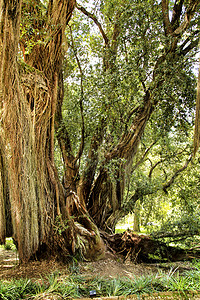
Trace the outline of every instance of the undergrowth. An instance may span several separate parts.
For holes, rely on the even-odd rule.
[[[13,239],[11,238],[6,238],[6,242],[5,245],[0,245],[0,249],[1,248],[5,250],[11,250],[16,251],[17,250],[15,244],[13,243]]]
[[[200,290],[200,261],[194,261],[192,270],[181,273],[177,270],[172,269],[168,272],[158,271],[157,274],[153,274],[144,276],[136,276],[131,279],[125,278],[111,278],[97,277],[89,278],[76,274],[72,274],[67,277],[62,277],[58,274],[55,273],[43,278],[39,281],[35,281],[28,279],[24,279],[9,281],[0,281],[0,299],[6,300],[29,299],[44,299],[50,295],[57,295],[57,299],[65,299],[89,297],[91,291],[95,291],[97,297],[114,296],[127,296],[133,294],[139,295],[145,293],[150,293],[169,291],[176,291],[180,292]]]

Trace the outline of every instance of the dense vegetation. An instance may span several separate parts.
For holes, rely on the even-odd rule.
[[[180,242],[184,237],[199,236],[199,175],[198,154],[193,159],[198,147],[199,102],[195,103],[199,90],[196,91],[197,75],[196,69],[199,39],[199,0],[152,1],[120,0],[86,2],[78,3],[74,0],[49,1],[31,0],[1,0],[0,5],[0,60],[1,64],[0,81],[0,129],[1,133],[0,152],[0,242],[5,243],[6,236],[12,235],[18,248],[20,260],[27,261],[32,258],[58,254],[62,257],[70,255],[77,255],[92,259],[101,257],[105,249],[99,230],[114,233],[117,222],[131,212],[135,212],[136,219],[135,230],[139,229],[140,222],[145,229],[151,221],[157,223],[160,233],[153,236],[159,238],[172,238],[173,242]],[[195,104],[197,113],[195,137],[195,148],[193,142]]]

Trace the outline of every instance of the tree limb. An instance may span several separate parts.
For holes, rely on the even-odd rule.
[[[179,26],[181,13],[182,12],[182,8],[184,1],[185,0],[176,0],[174,5],[173,10],[171,24],[173,28],[174,31],[178,26]]]
[[[168,188],[173,184],[176,177],[183,171],[187,168],[189,164],[192,161],[193,155],[192,153],[189,158],[186,162],[183,167],[179,168],[173,175],[169,181],[163,185],[163,190],[166,194],[167,192],[167,188]]]
[[[181,51],[180,50],[180,54],[184,56],[190,51],[198,46],[200,40],[198,37],[197,39],[191,42],[186,48]]]
[[[75,164],[77,161],[82,155],[84,147],[85,141],[85,126],[83,110],[83,99],[84,95],[83,84],[83,76],[84,76],[80,61],[77,55],[74,44],[74,40],[73,38],[71,26],[69,26],[71,38],[72,43],[72,47],[77,63],[80,72],[81,80],[81,93],[80,104],[80,108],[82,123],[81,138],[81,142],[79,148],[79,149],[75,158],[74,159],[73,163]]]
[[[189,27],[191,20],[195,13],[200,2],[200,0],[191,0],[187,9],[184,16],[184,21],[179,25],[181,17],[182,9],[184,0],[176,1],[174,5],[172,17],[172,21],[170,23],[169,14],[169,1],[167,0],[162,0],[162,10],[164,27],[166,36],[170,36],[177,37],[181,36],[185,30]]]
[[[157,142],[158,141],[154,141],[145,151],[141,158],[140,159],[133,167],[132,172],[137,169],[140,164],[142,164],[146,156],[151,149]]]
[[[169,6],[169,1],[167,0],[162,0],[162,10],[163,18],[165,33],[166,35],[170,35],[174,32],[173,31],[170,21],[169,16],[169,9],[168,4]]]
[[[150,170],[150,171],[148,176],[151,180],[152,174],[154,170],[158,165],[164,161],[162,158],[161,160],[154,164]]]
[[[78,4],[76,4],[76,8],[81,11],[87,16],[94,21],[94,22],[98,27],[103,38],[106,46],[110,45],[109,44],[109,40],[101,24],[98,20],[96,16],[93,14],[87,11],[85,8]]]
[[[118,44],[117,43],[117,39],[120,33],[121,32],[119,23],[119,19],[122,13],[121,12],[117,12],[116,17],[116,22],[115,20],[114,28],[112,36],[112,40],[111,49],[112,49],[114,53],[116,53]]]
[[[187,237],[191,237],[195,235],[199,235],[199,231],[197,230],[196,230],[192,232],[188,231],[174,232],[164,232],[152,233],[152,236],[157,239],[168,238],[180,238],[179,240],[185,239]]]
[[[191,0],[185,14],[184,20],[180,26],[174,30],[173,35],[173,36],[177,36],[182,35],[182,34],[188,27],[192,18],[194,15],[200,2],[200,0]]]

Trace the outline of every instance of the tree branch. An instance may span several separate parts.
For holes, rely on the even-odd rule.
[[[200,2],[200,0],[191,0],[185,13],[184,20],[179,26],[182,10],[184,0],[176,1],[175,2],[173,10],[172,19],[170,23],[169,14],[169,1],[167,0],[162,0],[162,10],[164,27],[166,36],[170,36],[177,37],[181,36],[185,30],[189,27],[191,20],[195,13]]]
[[[173,31],[170,21],[169,16],[169,6],[168,8],[169,1],[167,0],[162,0],[162,10],[163,18],[165,33],[166,35],[170,35],[174,32]]]
[[[119,19],[122,13],[121,12],[117,12],[116,17],[116,22],[115,20],[114,28],[112,36],[112,40],[111,49],[112,49],[114,53],[116,53],[118,44],[117,43],[117,39],[120,33],[121,32],[119,23]]]
[[[198,37],[197,39],[193,41],[184,49],[179,53],[184,56],[190,51],[196,47],[198,46],[200,40]]]
[[[181,13],[182,12],[182,8],[184,1],[185,0],[176,0],[174,5],[173,10],[171,24],[173,28],[174,31],[178,26],[179,26]]]
[[[80,72],[81,80],[81,93],[80,104],[80,108],[82,123],[81,138],[81,142],[79,148],[79,149],[75,158],[74,159],[73,163],[75,164],[77,161],[82,155],[84,147],[85,141],[85,126],[83,110],[83,99],[84,95],[83,84],[83,76],[84,76],[80,61],[77,55],[74,44],[74,40],[73,38],[71,26],[69,26],[71,38],[72,43],[72,47],[77,63]]]
[[[109,153],[105,154],[105,157],[106,161],[110,161],[112,159],[117,157],[120,158],[124,158],[126,159],[131,157],[136,151],[140,141],[141,136],[143,133],[145,125],[151,114],[154,108],[153,103],[151,103],[151,94],[149,90],[147,90],[145,95],[144,96],[143,100],[144,106],[138,108],[137,114],[128,131],[123,134],[119,142]]]
[[[159,239],[166,238],[180,238],[180,240],[184,239],[183,240],[187,237],[191,237],[195,235],[199,235],[199,231],[198,230],[194,230],[193,232],[186,231],[178,232],[174,233],[176,232],[167,232],[163,233],[159,232],[157,233],[153,233],[151,234],[153,238]]]
[[[158,165],[164,161],[162,158],[161,160],[154,164],[150,170],[150,171],[148,176],[151,180],[152,174],[154,170]]]
[[[200,0],[191,0],[189,4],[189,6],[187,10],[186,11],[184,20],[180,26],[175,30],[174,29],[173,36],[177,36],[182,35],[183,32],[187,29],[189,25],[191,20],[195,13],[198,5],[199,5],[200,1]]]
[[[189,163],[192,161],[193,155],[192,153],[189,158],[186,162],[183,167],[179,168],[173,175],[169,181],[163,185],[163,190],[166,194],[167,193],[167,189],[173,184],[177,176],[188,167]]]
[[[194,41],[196,43],[197,41],[197,44],[199,40],[199,36],[200,30],[195,30],[191,36],[187,37],[184,41],[179,47],[179,48],[182,52],[185,47],[187,48],[188,48],[188,46],[186,47],[186,46],[189,42],[191,45]],[[195,40],[193,39],[196,38]]]
[[[130,119],[133,115],[133,114],[138,112],[140,108],[139,104],[138,106],[132,109],[129,113],[126,119],[125,126],[125,130],[126,132],[128,128],[128,124],[130,120]]]
[[[94,22],[98,27],[103,38],[106,46],[110,45],[109,44],[109,40],[101,24],[98,20],[96,16],[93,14],[87,11],[85,8],[78,4],[76,4],[76,8],[81,11],[87,16],[94,21]]]
[[[154,141],[145,151],[141,158],[140,159],[133,167],[132,172],[137,169],[140,164],[142,164],[146,156],[151,149],[157,142],[158,141]]]

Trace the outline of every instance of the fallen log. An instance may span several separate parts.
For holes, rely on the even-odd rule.
[[[107,233],[102,231],[101,235],[107,246],[110,250],[116,254],[123,256],[124,261],[128,259],[136,263],[144,262],[147,263],[167,261],[171,261],[172,262],[177,261],[190,260],[194,258],[200,258],[200,251],[188,250],[176,247],[170,246],[162,242],[155,239],[148,235],[138,235],[134,233],[130,230],[128,230],[123,233],[119,233],[111,235]]]

